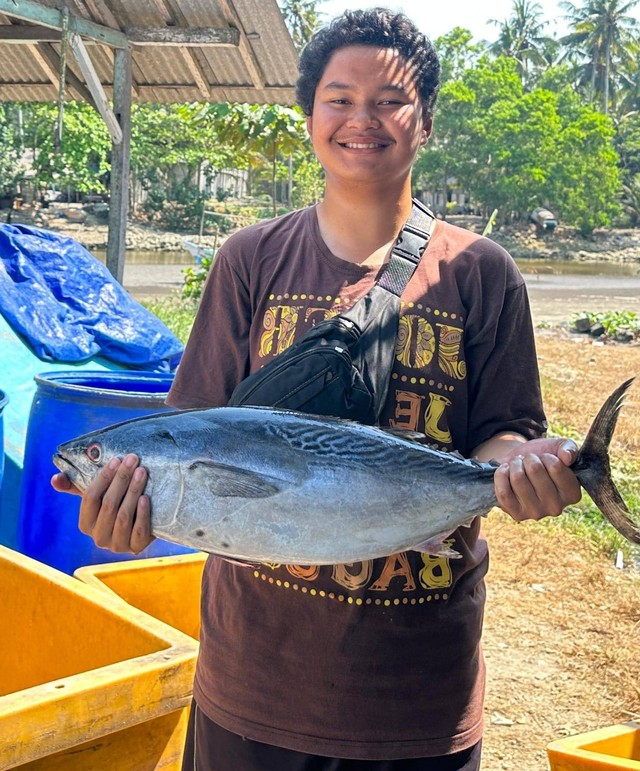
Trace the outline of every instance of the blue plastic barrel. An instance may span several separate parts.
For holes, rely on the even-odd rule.
[[[2,413],[9,400],[4,392],[0,390],[0,490],[2,487],[2,483],[4,471],[4,429]]]
[[[173,374],[123,371],[85,371],[50,371],[34,376],[37,385],[28,421],[16,542],[16,550],[69,574],[82,566],[131,559],[189,553],[193,550],[158,539],[138,555],[117,554],[99,547],[78,529],[80,496],[56,492],[50,485],[51,476],[58,471],[51,460],[59,444],[83,434],[125,420],[171,409],[164,402],[173,379]]]

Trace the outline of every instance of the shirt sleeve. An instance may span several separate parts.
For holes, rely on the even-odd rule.
[[[478,316],[472,322],[472,333],[466,344],[468,359],[474,363],[470,367],[469,398],[469,415],[467,445],[469,451],[498,433],[504,431],[516,432],[530,440],[545,435],[547,425],[543,408],[533,326],[526,286],[514,262],[508,256],[501,271],[492,270],[489,280],[484,280],[484,299],[478,304]]]
[[[248,282],[237,268],[238,262],[232,248],[219,251],[207,278],[195,320],[172,386],[166,400],[167,404],[179,408],[191,408],[225,406],[234,388],[249,372],[249,333],[251,322],[251,307]]]

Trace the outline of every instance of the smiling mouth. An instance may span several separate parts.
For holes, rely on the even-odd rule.
[[[383,149],[387,147],[389,143],[377,142],[342,142],[338,141],[338,144],[342,147],[349,149],[364,150],[370,150]]]

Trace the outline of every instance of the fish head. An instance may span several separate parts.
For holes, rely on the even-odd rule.
[[[97,436],[95,441],[87,442],[80,438],[67,442],[59,446],[53,460],[54,465],[69,478],[75,487],[82,492],[85,492],[90,483],[107,463],[111,456],[108,458],[103,444]]]
[[[176,455],[177,443],[170,429],[170,425],[158,420],[156,415],[133,419],[87,433],[59,445],[53,459],[54,465],[61,471],[66,474],[77,489],[84,492],[93,480],[114,456],[122,459],[127,453],[135,453],[149,473],[149,478],[162,478],[163,466],[168,458]]]

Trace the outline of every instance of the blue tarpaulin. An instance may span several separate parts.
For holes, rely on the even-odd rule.
[[[163,371],[175,369],[182,355],[183,344],[156,316],[133,299],[112,276],[105,266],[73,239],[37,227],[0,224],[0,311],[13,329],[24,337],[36,355],[44,361],[80,362],[97,355],[132,369]]]

